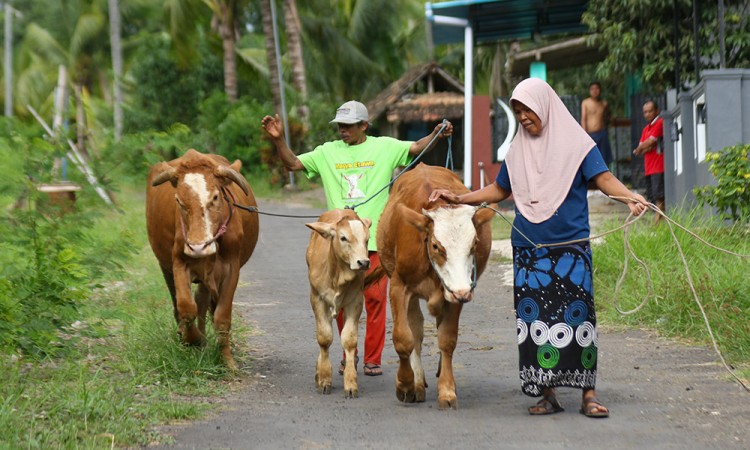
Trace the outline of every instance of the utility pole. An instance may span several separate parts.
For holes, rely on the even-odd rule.
[[[7,117],[12,117],[13,113],[12,71],[13,52],[12,39],[12,19],[14,14],[20,16],[20,13],[12,8],[7,1],[3,4],[5,16],[4,19],[4,67],[5,89],[5,102],[4,115]]]
[[[725,27],[725,8],[723,0],[718,0],[718,16],[719,26],[720,62],[720,69],[725,69],[726,68]]]
[[[121,45],[121,23],[119,7],[119,0],[109,0],[110,35],[114,84],[114,130],[115,142],[119,142],[122,135],[123,125],[122,94],[121,81],[123,69]]]
[[[698,34],[699,27],[698,24],[699,19],[698,12],[698,0],[692,0],[693,18],[693,29],[694,51],[694,59],[695,81],[696,86],[700,81],[700,54]]]
[[[285,102],[285,92],[282,75],[282,71],[277,24],[277,20],[275,0],[269,0],[271,8],[272,21],[277,70],[280,93],[280,111],[285,132],[284,134],[286,143],[290,149],[290,130],[288,126],[288,119]],[[296,188],[295,180],[293,171],[289,171],[289,184],[292,189]]]

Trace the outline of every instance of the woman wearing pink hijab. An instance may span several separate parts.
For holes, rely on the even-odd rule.
[[[607,168],[594,142],[571,115],[553,89],[544,80],[529,78],[518,84],[511,97],[511,106],[520,126],[495,182],[480,190],[458,195],[445,190],[435,190],[430,197],[431,202],[441,197],[450,202],[476,205],[486,202],[500,202],[513,193],[516,212],[511,238],[514,263],[514,302],[517,318],[520,376],[523,393],[542,399],[528,410],[533,416],[563,412],[554,390],[558,387],[582,388],[581,413],[589,417],[608,417],[610,411],[596,398],[597,332],[592,277],[592,255],[588,241],[572,244],[567,242],[589,237],[587,185],[591,180],[604,194],[624,199],[633,214],[638,215],[646,210],[646,198],[627,189]],[[537,248],[536,244],[550,245]]]

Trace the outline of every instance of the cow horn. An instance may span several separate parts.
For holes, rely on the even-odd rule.
[[[230,167],[222,165],[216,168],[216,175],[227,178],[231,180],[237,184],[243,191],[247,196],[249,192],[249,186],[245,178],[236,171]]]
[[[173,181],[177,176],[177,170],[171,166],[163,162],[159,164],[159,168],[162,170],[156,175],[152,181],[152,186],[157,186],[162,184],[167,181],[173,182]]]

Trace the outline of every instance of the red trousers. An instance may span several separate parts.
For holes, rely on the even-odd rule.
[[[384,347],[386,328],[386,314],[387,292],[388,278],[384,276],[376,282],[370,285],[364,292],[364,307],[366,314],[366,327],[364,347],[364,363],[381,365],[382,352]],[[377,252],[369,251],[370,267],[368,274],[381,264]],[[340,313],[337,317],[337,323],[340,335],[344,325],[343,315]]]

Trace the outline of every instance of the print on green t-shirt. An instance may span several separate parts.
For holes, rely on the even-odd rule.
[[[340,140],[329,142],[316,147],[313,151],[298,156],[304,166],[306,176],[320,175],[326,196],[327,209],[335,209],[356,206],[355,211],[360,217],[372,219],[368,249],[372,251],[376,251],[376,243],[375,239],[378,221],[387,201],[389,189],[385,189],[372,199],[371,197],[390,182],[394,169],[408,164],[413,157],[408,153],[412,142],[399,140],[388,137],[368,137],[362,144],[351,146]]]

